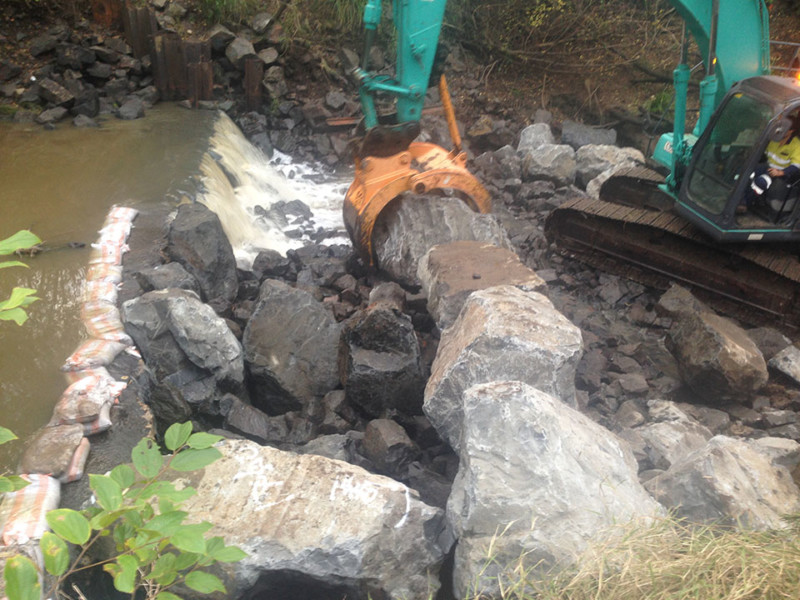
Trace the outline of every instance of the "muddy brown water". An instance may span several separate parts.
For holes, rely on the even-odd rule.
[[[149,111],[145,119],[128,122],[109,117],[96,129],[78,129],[67,123],[50,132],[38,125],[0,123],[0,239],[22,229],[31,229],[45,241],[48,250],[25,260],[30,268],[0,268],[0,299],[7,298],[13,286],[36,288],[41,299],[30,307],[29,319],[21,328],[12,322],[0,322],[0,425],[9,428],[23,439],[47,422],[66,382],[59,368],[86,335],[79,316],[82,284],[91,245],[97,238],[108,208],[114,204],[143,207],[153,203],[176,203],[184,196],[194,194],[200,164],[218,115],[212,112],[187,110],[174,105],[161,104]],[[21,448],[20,441],[0,447],[0,470],[14,470]],[[69,248],[71,242],[86,244],[83,248]]]

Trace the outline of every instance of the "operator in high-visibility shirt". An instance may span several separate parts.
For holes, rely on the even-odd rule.
[[[747,205],[750,209],[769,190],[768,197],[783,199],[786,193],[786,188],[800,179],[800,140],[796,135],[797,125],[794,120],[780,141],[771,141],[767,146],[765,151],[767,163],[758,165],[751,176],[751,184],[747,196]]]

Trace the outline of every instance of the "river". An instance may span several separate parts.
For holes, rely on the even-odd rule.
[[[80,320],[81,289],[91,246],[111,204],[141,207],[165,202],[172,206],[181,201],[199,199],[219,213],[242,266],[246,266],[260,247],[285,251],[304,242],[287,238],[274,225],[262,221],[254,225],[250,217],[255,204],[268,205],[277,200],[306,199],[314,212],[316,225],[337,228],[344,183],[333,181],[320,186],[304,176],[314,169],[296,165],[271,166],[262,153],[246,142],[234,124],[222,113],[189,110],[163,102],[150,110],[144,119],[129,122],[110,117],[97,128],[80,129],[65,124],[50,132],[35,124],[0,123],[0,238],[8,237],[19,229],[31,229],[45,241],[48,250],[24,260],[30,268],[0,268],[0,298],[6,298],[13,286],[37,288],[40,300],[29,308],[30,319],[21,327],[11,322],[0,322],[0,424],[24,438],[49,421],[53,407],[67,385],[60,368],[65,359],[86,336]],[[14,468],[22,446],[19,441],[0,447],[0,470]]]

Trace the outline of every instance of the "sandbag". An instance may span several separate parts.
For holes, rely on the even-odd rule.
[[[139,212],[138,210],[133,208],[114,205],[109,211],[104,226],[114,222],[124,221],[131,223],[135,219]]]
[[[103,263],[115,265],[122,265],[122,255],[130,249],[126,244],[119,245],[111,242],[99,242],[91,244],[92,250],[91,250],[88,263],[93,264]]]
[[[82,312],[83,323],[90,337],[99,339],[115,341],[123,343],[127,345],[133,345],[133,340],[125,332],[120,316],[119,310],[114,306],[101,303],[86,303]],[[87,307],[91,309],[87,311]]]
[[[119,284],[122,280],[123,270],[121,266],[104,263],[97,263],[88,265],[86,276],[86,281],[100,281],[109,282],[115,284]]]
[[[99,243],[114,243],[120,246],[126,242],[131,230],[131,223],[127,221],[113,221],[105,225],[98,233],[100,234]]]
[[[96,376],[108,379],[113,379],[105,367],[98,367],[77,371],[69,371],[64,373],[68,386],[87,377]]]
[[[28,442],[20,462],[20,471],[26,473],[33,473],[46,474],[61,480],[69,474],[74,456],[84,439],[83,428],[80,424],[46,426],[40,429]]]
[[[112,424],[113,424],[110,416],[111,404],[106,404],[101,408],[97,418],[92,421],[82,424],[84,436],[88,437],[105,431],[111,428]]]
[[[116,381],[109,377],[102,377],[98,375],[93,375],[81,379],[69,386],[64,392],[54,408],[52,425],[62,424],[85,423],[96,420],[100,414],[102,408],[115,402],[127,383]]]
[[[83,476],[86,462],[88,458],[90,450],[90,441],[84,436],[75,450],[66,470],[58,477],[61,483],[67,483],[76,481]]]
[[[105,303],[111,305],[116,305],[118,293],[117,285],[111,282],[99,280],[101,281],[85,281],[83,288],[83,300],[84,304],[96,305],[100,303]]]
[[[39,540],[48,527],[45,516],[47,512],[58,507],[60,500],[60,482],[56,479],[46,475],[38,474],[26,474],[21,477],[31,482],[28,486],[15,492],[6,493],[0,502],[0,539],[4,545],[25,544],[32,540]]]
[[[120,342],[93,338],[82,343],[67,359],[62,367],[62,371],[76,371],[109,365],[127,345]]]

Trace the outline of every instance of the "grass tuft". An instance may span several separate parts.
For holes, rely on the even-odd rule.
[[[796,600],[800,594],[800,515],[786,518],[789,527],[785,530],[760,532],[736,530],[719,526],[693,526],[674,518],[664,518],[647,527],[630,527],[618,531],[605,542],[592,547],[576,565],[565,570],[545,573],[527,565],[524,557],[505,568],[500,598],[504,600],[740,600]],[[471,596],[469,600],[482,600],[482,596]]]

